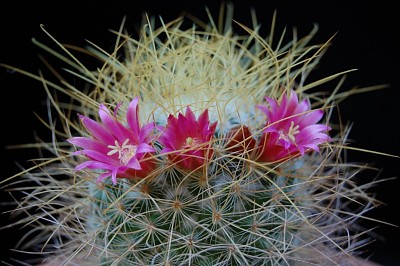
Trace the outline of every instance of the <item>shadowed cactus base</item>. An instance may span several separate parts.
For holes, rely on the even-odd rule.
[[[36,166],[10,178],[20,187],[22,182],[28,182],[15,214],[35,213],[27,216],[20,216],[15,225],[31,224],[34,228],[21,245],[21,250],[34,245],[33,253],[46,254],[44,261],[48,265],[311,265],[358,265],[356,258],[373,237],[357,222],[379,203],[366,192],[374,182],[358,185],[353,179],[359,171],[369,168],[343,160],[350,128],[330,122],[335,106],[348,95],[380,88],[376,87],[355,89],[339,93],[345,72],[335,74],[320,80],[308,82],[308,76],[315,68],[330,42],[319,45],[308,44],[317,31],[316,27],[306,37],[298,39],[296,34],[285,44],[286,34],[273,39],[273,32],[265,38],[259,35],[257,24],[252,29],[240,24],[234,25],[247,34],[236,35],[232,23],[232,6],[228,5],[224,25],[216,26],[211,17],[209,23],[193,23],[193,27],[183,28],[184,17],[157,27],[149,20],[144,23],[139,38],[134,39],[120,31],[116,32],[115,51],[109,53],[93,45],[86,50],[102,63],[97,70],[91,71],[80,62],[75,50],[61,44],[43,29],[63,51],[63,55],[37,41],[37,45],[61,59],[70,67],[66,74],[81,78],[90,85],[85,89],[75,87],[63,77],[63,84],[59,85],[18,69],[14,69],[42,82],[49,93],[49,99],[61,121],[60,129],[48,122],[56,142],[38,144],[55,158],[37,160]],[[50,92],[50,87],[71,98],[69,103],[58,102]],[[322,83],[331,90],[324,91],[317,90]]]

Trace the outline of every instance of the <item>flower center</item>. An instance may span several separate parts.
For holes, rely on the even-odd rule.
[[[284,132],[284,130],[280,130],[279,133],[280,134],[279,139],[283,139],[286,141],[294,143],[296,139],[295,140],[295,135],[296,135],[301,132],[297,129],[299,129],[299,125],[294,126],[294,122],[292,120],[288,132]]]
[[[199,143],[199,142],[198,138],[187,137],[185,142],[182,146],[182,149],[189,149],[194,147],[198,145]]]
[[[127,139],[122,143],[121,147],[119,144],[117,140],[115,140],[115,145],[108,145],[108,148],[112,149],[106,155],[111,156],[117,153],[118,153],[118,160],[119,158],[121,164],[126,165],[127,165],[131,158],[133,158],[136,154],[137,149],[137,145],[127,144],[129,143],[129,139]]]

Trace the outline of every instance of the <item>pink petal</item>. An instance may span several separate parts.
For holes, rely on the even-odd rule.
[[[120,107],[122,106],[123,102],[118,102],[114,110],[113,115],[115,117],[117,117],[117,113]]]
[[[155,123],[148,123],[141,128],[139,136],[139,142],[141,143],[145,142],[149,142],[153,140],[152,132],[154,131],[155,127]]]
[[[94,163],[94,161],[86,161],[76,166],[74,170],[77,171],[79,171],[83,169],[88,167],[90,165]]]
[[[98,152],[93,150],[84,150],[84,154],[90,158],[97,161],[106,163],[111,165],[115,165],[115,166],[119,165],[119,161],[115,160],[114,158],[103,153]]]
[[[75,167],[75,170],[78,171],[84,169],[84,168],[93,169],[111,170],[115,168],[116,167],[109,164],[96,161],[94,161],[90,160],[82,163]]]
[[[179,130],[178,132],[181,132],[182,135],[189,136],[193,136],[193,121],[190,120],[180,113],[178,115],[178,122],[177,126]],[[184,136],[183,138],[185,138]]]
[[[326,141],[330,139],[328,135],[324,133],[320,133],[321,131],[325,131],[329,128],[327,126],[319,124],[314,124],[302,129],[301,130],[299,134],[294,137],[296,137],[296,141],[297,143],[301,143],[304,145],[310,143],[311,143],[315,140],[319,138],[321,143]]]
[[[111,176],[111,171],[107,171],[109,172],[106,172],[102,174],[99,175],[96,181],[98,183],[102,182],[104,179],[110,176]]]
[[[165,146],[173,145],[174,144],[170,141],[174,138],[174,132],[178,132],[178,128],[175,128],[176,119],[173,115],[169,115],[167,121],[167,125],[164,129],[158,140],[159,140],[159,142]],[[166,144],[169,143],[169,145]]]
[[[281,114],[279,114],[279,108],[278,104],[276,100],[268,97],[265,97],[265,99],[268,103],[269,107],[268,107],[264,105],[260,105],[260,107],[259,108],[264,112],[267,117],[267,121],[272,122],[276,121],[277,119],[278,121],[281,116]]]
[[[155,149],[151,146],[150,145],[145,143],[140,143],[142,144],[139,144],[137,148],[136,153],[142,153],[151,152],[155,152]]]
[[[318,145],[314,144],[306,144],[308,145],[304,145],[302,146],[316,151],[319,152],[319,149]]]
[[[329,127],[323,124],[311,124],[313,125],[309,125],[304,128],[302,128],[299,134],[304,134],[312,136],[313,135],[320,132],[324,132],[329,130]]]
[[[286,106],[286,111],[285,115],[288,116],[294,114],[295,110],[299,105],[298,97],[295,91],[293,90],[289,90],[291,91],[287,93],[291,95],[288,95],[289,98],[287,100],[287,95],[286,97],[284,96],[281,103],[281,106]]]
[[[311,108],[309,101],[305,99],[301,103],[297,105],[293,111],[293,113],[298,114],[304,113],[310,110]]]
[[[123,143],[128,137],[129,136],[127,136],[121,132],[120,127],[117,122],[115,118],[114,118],[106,107],[105,105],[101,104],[99,110],[99,116],[103,124],[109,132],[110,132],[116,137],[119,142]]]
[[[112,178],[112,182],[115,186],[117,183],[117,178],[118,168],[115,168],[112,172],[111,174]]]
[[[303,147],[305,146],[298,146],[298,149],[301,155],[304,156],[305,152],[305,149]]]
[[[212,123],[209,127],[209,128],[213,135],[215,131],[217,126],[218,121],[216,121]]]
[[[91,133],[92,137],[93,136],[100,141],[106,144],[113,144],[115,139],[105,128],[104,126],[89,118],[84,116],[81,116],[82,121],[87,130]]]
[[[267,117],[269,117],[268,115],[269,111],[268,107],[264,105],[256,105],[256,108],[260,109]]]
[[[138,114],[138,103],[139,99],[140,98],[136,97],[130,102],[128,109],[126,117],[127,117],[127,122],[133,133],[134,134],[138,136],[140,131],[139,121]]]
[[[197,122],[202,132],[206,132],[204,131],[208,130],[209,125],[209,121],[208,110],[207,108],[198,118]]]
[[[105,145],[105,144],[97,140],[89,138],[83,137],[74,137],[66,140],[68,141],[68,142],[79,147],[84,148],[82,149],[96,150],[103,153],[107,153],[109,149]]]
[[[189,123],[194,123],[196,122],[196,118],[194,114],[190,108],[191,107],[187,106],[186,109],[185,117],[188,119]]]
[[[174,151],[175,151],[175,148],[174,150],[172,146],[172,148],[166,147],[162,149],[161,153],[170,153]]]
[[[124,137],[125,139],[123,140],[129,139],[130,141],[130,143],[133,143],[138,144],[140,142],[138,138],[139,136],[139,135],[133,132],[128,128],[126,127],[118,121],[116,121],[118,126],[118,128]]]
[[[84,151],[83,150],[79,150],[74,152],[71,154],[75,156],[80,155],[84,155]]]
[[[134,157],[132,157],[126,166],[126,167],[138,170],[141,170],[142,169],[140,164],[136,156]]]
[[[305,116],[301,119],[301,123],[304,125],[309,125],[317,123],[319,121],[320,121],[324,114],[324,111],[322,110],[314,110],[310,112],[304,115]]]
[[[276,124],[272,125],[267,125],[263,132],[268,133],[279,133],[279,131],[275,126]]]

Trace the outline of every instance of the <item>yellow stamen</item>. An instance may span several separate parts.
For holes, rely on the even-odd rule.
[[[185,142],[182,146],[183,149],[193,148],[193,147],[198,145],[199,142],[197,138],[187,137]]]
[[[280,130],[280,134],[279,139],[283,139],[287,141],[293,142],[294,143],[296,141],[295,136],[296,135],[301,132],[299,130],[299,125],[294,126],[294,122],[292,121],[291,120],[291,124],[289,129],[287,133],[282,130]]]
[[[112,149],[106,155],[111,156],[117,153],[118,153],[118,158],[123,165],[127,165],[130,160],[136,155],[137,147],[137,145],[127,144],[129,143],[129,139],[127,139],[122,143],[121,147],[119,144],[117,140],[115,140],[115,145],[108,145],[108,148]]]

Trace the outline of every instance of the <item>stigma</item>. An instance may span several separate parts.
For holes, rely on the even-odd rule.
[[[120,146],[117,140],[115,140],[115,145],[108,145],[108,148],[112,149],[106,155],[111,156],[115,154],[118,154],[118,160],[119,158],[121,164],[123,165],[127,165],[132,158],[136,155],[137,147],[137,145],[129,144],[129,139],[126,139]]]

